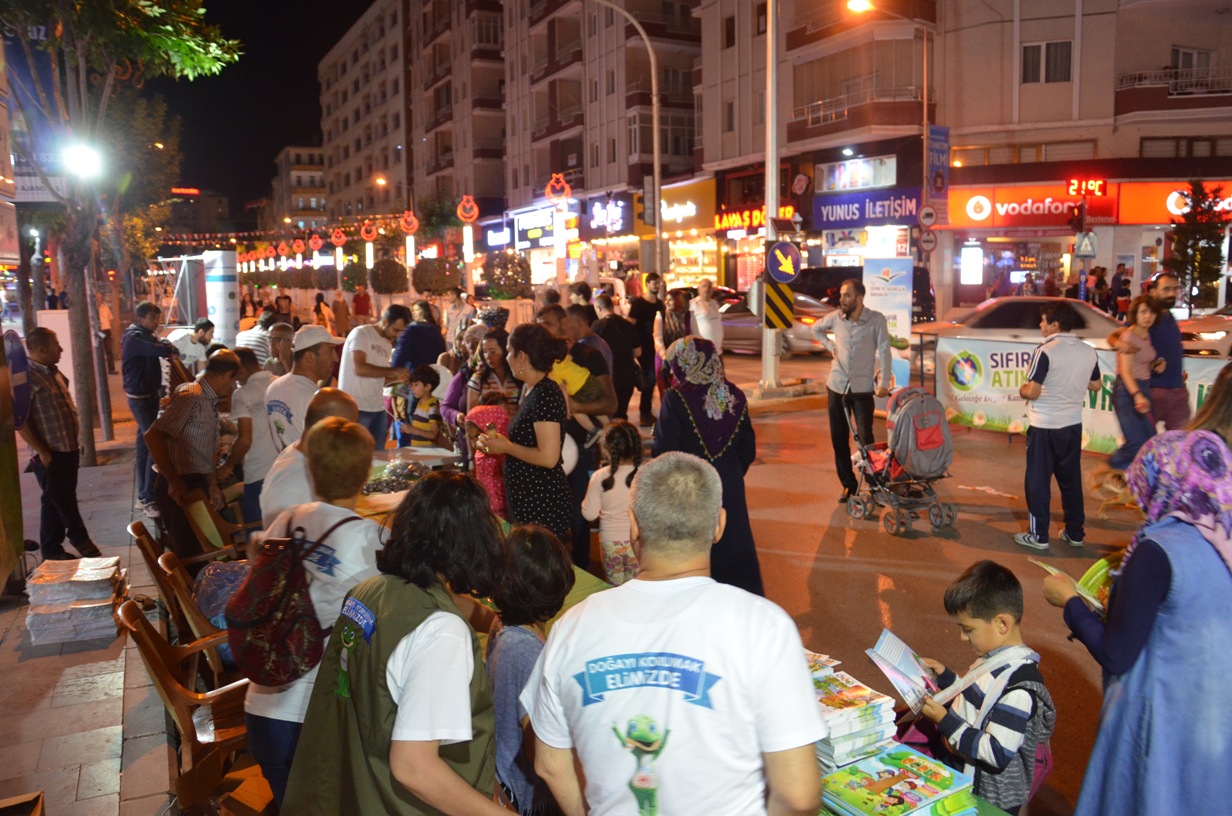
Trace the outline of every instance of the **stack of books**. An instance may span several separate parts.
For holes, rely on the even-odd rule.
[[[895,732],[893,698],[869,688],[848,674],[840,671],[821,677],[814,677],[814,685],[830,735],[816,744],[818,760],[823,773],[829,773],[840,767],[877,753],[892,743],[892,738]]]
[[[30,602],[26,620],[33,645],[60,643],[115,636],[118,632],[113,610],[124,592],[125,578],[117,557],[43,561],[29,576],[26,587]]]
[[[973,782],[972,778],[906,746],[896,745],[824,776],[822,797],[824,810],[837,816],[908,816],[966,816],[977,813],[977,801],[971,789]]]

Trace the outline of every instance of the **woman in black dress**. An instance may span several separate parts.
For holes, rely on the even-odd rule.
[[[521,324],[510,334],[506,362],[513,375],[524,384],[517,413],[511,421],[508,438],[496,432],[480,434],[477,441],[479,450],[496,455],[505,454],[504,477],[510,521],[515,524],[537,524],[550,530],[568,546],[571,526],[571,495],[561,463],[563,426],[567,418],[567,405],[563,390],[547,375],[556,361],[564,358],[568,351],[567,344],[537,324]]]
[[[711,575],[716,581],[736,586],[759,595],[764,593],[745,496],[744,475],[756,455],[756,443],[745,396],[739,388],[725,379],[721,359],[711,341],[689,335],[667,349],[665,364],[671,371],[671,386],[664,395],[659,417],[654,430],[653,449],[655,456],[668,451],[679,451],[703,458],[715,467],[720,476],[727,522],[723,535],[711,548]]]

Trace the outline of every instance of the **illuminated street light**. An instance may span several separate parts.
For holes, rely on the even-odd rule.
[[[291,217],[287,216],[286,215],[283,219],[283,223],[289,225],[293,222],[292,221]]]
[[[102,173],[102,156],[95,148],[81,144],[75,144],[66,148],[63,152],[63,160],[66,168],[69,172],[83,180],[93,179]]]
[[[849,0],[847,4],[848,9],[856,13],[865,12],[871,10],[874,8],[873,4],[868,0]]]

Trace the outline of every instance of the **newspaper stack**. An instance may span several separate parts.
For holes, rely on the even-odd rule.
[[[840,671],[821,677],[814,676],[814,685],[830,735],[816,744],[818,760],[823,774],[878,753],[891,744],[895,731],[893,698],[869,688],[848,674]]]
[[[27,580],[27,591],[30,601],[26,621],[34,645],[51,644],[115,636],[117,632],[114,611],[118,596],[123,594],[124,572],[120,570],[118,557],[88,558],[59,561],[45,561],[37,567]]]

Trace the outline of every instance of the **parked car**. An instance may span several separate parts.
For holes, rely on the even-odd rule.
[[[1232,357],[1232,303],[1212,313],[1179,322],[1185,354],[1193,356],[1212,356],[1224,359]]]
[[[806,267],[790,285],[793,290],[833,307],[837,307],[841,285],[844,280],[863,277],[863,269],[859,267]],[[929,269],[925,267],[913,267],[912,323],[933,322],[936,318],[936,302]]]
[[[794,320],[791,328],[779,332],[782,356],[789,357],[794,354],[819,353],[826,351],[812,335],[812,326],[835,309],[807,295],[795,293],[793,299]],[[750,310],[747,298],[741,295],[730,299],[721,307],[725,350],[760,353],[762,348],[763,330],[762,320]]]

